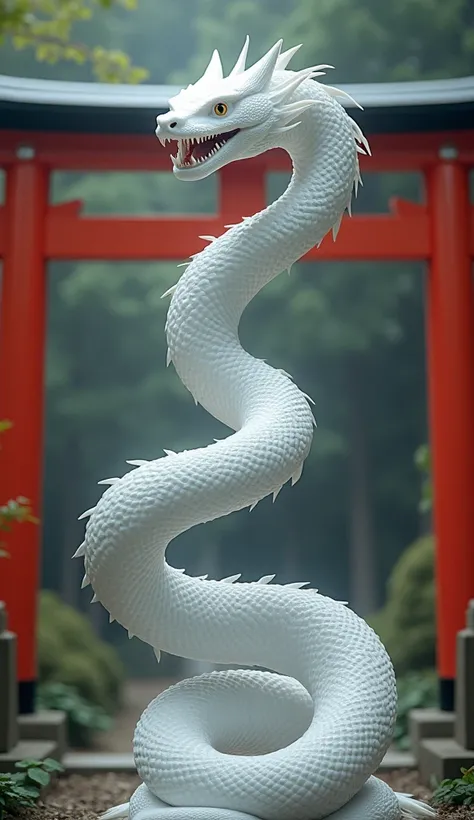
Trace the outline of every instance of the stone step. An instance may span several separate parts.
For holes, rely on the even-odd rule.
[[[25,759],[43,760],[50,757],[56,760],[60,760],[59,750],[57,745],[54,741],[44,740],[21,740],[9,751],[0,754],[0,773],[16,772],[15,763]]]
[[[474,750],[468,750],[463,748],[452,738],[436,739],[426,739],[421,741],[418,752],[418,763],[421,779],[424,784],[431,787],[434,779],[437,783],[444,779],[452,779],[460,777],[462,767],[469,768],[474,765]]]
[[[19,736],[19,740],[46,741],[54,742],[57,745],[58,753],[62,758],[67,748],[67,718],[64,712],[57,710],[44,710],[29,714],[19,715],[18,720]]]

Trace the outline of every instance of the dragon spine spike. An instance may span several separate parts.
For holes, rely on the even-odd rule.
[[[256,94],[265,91],[269,85],[273,75],[277,61],[281,51],[282,40],[279,40],[260,60],[239,75],[234,75],[236,91],[243,94]]]
[[[250,41],[249,35],[247,35],[244,44],[235,64],[230,73],[229,76],[233,76],[241,74],[245,72],[247,58]]]
[[[331,97],[344,99],[351,104],[357,107],[358,109],[363,110],[363,107],[356,101],[346,92],[341,89],[331,86],[324,84],[324,89]]]
[[[263,576],[258,580],[254,583],[265,585],[269,584],[276,576],[276,574],[271,574]]]
[[[133,633],[129,630],[127,631],[128,639],[130,640],[134,638],[135,637]]]
[[[95,510],[95,505],[94,507],[90,508],[82,513],[78,518],[78,520],[82,520],[88,517],[89,517],[93,514]]]
[[[238,581],[241,577],[242,573],[236,573],[238,574],[231,575],[221,579],[219,583],[225,583],[232,584]]]
[[[358,192],[358,188],[363,185],[363,183],[360,174],[360,170],[358,166],[356,170],[356,175],[354,181],[354,194],[357,199]]]
[[[249,512],[252,512],[260,501],[262,499],[258,499],[249,506]]]
[[[163,452],[168,456],[172,456],[177,455],[176,451],[169,449],[163,448]]]
[[[81,589],[83,589],[87,587],[91,583],[87,573],[83,576],[83,578],[81,584]]]
[[[352,202],[350,199],[347,205],[347,210],[349,217],[352,217]]]
[[[118,483],[121,479],[118,477],[111,477],[113,478],[109,478],[103,479],[97,482],[99,486],[100,485],[112,485]]]
[[[317,102],[313,100],[303,100],[289,103],[280,108],[278,114],[283,125],[289,123],[296,116],[300,115],[310,108],[316,106]]]
[[[156,648],[153,648],[153,651],[156,659],[159,664],[161,660],[161,650]]]
[[[131,460],[127,460],[126,463],[132,466],[139,467],[140,467],[149,463],[149,461],[148,460],[140,459],[133,459]]]
[[[200,235],[198,238],[211,243],[215,241],[216,241],[217,237],[212,235]]]
[[[310,404],[315,405],[315,401],[307,394],[302,391],[301,392],[304,397]]]
[[[292,582],[284,585],[286,589],[287,588],[302,589],[303,587],[307,586],[312,582]]]
[[[371,156],[371,152],[370,145],[367,138],[366,138],[357,122],[351,118],[351,123],[355,136],[356,140],[362,145],[368,155]]]
[[[91,604],[100,603],[99,599],[96,593],[94,593],[92,598],[90,602]]]
[[[172,362],[172,355],[170,350],[168,347],[166,355],[166,367],[169,367]]]
[[[281,368],[279,368],[278,371],[279,372],[290,380],[293,381],[294,381],[293,377],[285,370]]]
[[[341,214],[338,218],[332,229],[332,230],[333,241],[336,241],[338,233],[340,229],[342,221],[343,215]]]
[[[299,44],[283,52],[281,52],[277,60],[275,68],[276,71],[281,71],[285,70],[288,65],[293,57],[299,50],[303,44]]]
[[[173,294],[178,286],[178,282],[165,291],[161,296],[160,298],[163,299]],[[183,265],[187,265],[189,263],[182,263]]]
[[[273,491],[272,498],[274,504],[282,488],[281,485],[279,488]]]
[[[220,55],[217,49],[215,49],[212,54],[210,61],[202,77],[198,82],[203,84],[209,80],[214,81],[221,80],[223,77],[223,69],[221,60]]]
[[[285,78],[276,88],[271,91],[269,95],[274,105],[281,105],[286,102],[301,84],[306,80],[311,78],[313,74],[313,69],[305,69],[294,74],[291,74],[289,78]]]
[[[208,578],[208,574],[204,574],[204,575],[195,576],[195,579],[198,580],[207,580]]]
[[[86,552],[86,546],[85,541],[83,541],[72,556],[72,559],[79,558],[84,556]]]
[[[290,125],[282,126],[277,129],[275,129],[277,134],[283,134],[287,132],[291,131],[297,128],[301,123],[301,121],[297,121],[297,122]]]
[[[299,468],[294,474],[291,478],[291,485],[294,486],[300,479],[302,474],[304,463],[305,462],[302,462]]]
[[[110,624],[114,622],[115,622],[116,619],[114,617],[110,612],[109,614],[109,622]]]

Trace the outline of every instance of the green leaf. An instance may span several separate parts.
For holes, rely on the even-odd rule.
[[[44,769],[48,772],[63,772],[64,768],[57,760],[50,758],[46,758],[43,762]]]
[[[39,784],[44,787],[49,784],[50,780],[50,775],[44,769],[40,768],[32,768],[27,771],[29,779]]]
[[[34,786],[15,786],[14,793],[17,795],[23,796],[27,798],[36,799],[38,798],[40,793],[40,789]]]

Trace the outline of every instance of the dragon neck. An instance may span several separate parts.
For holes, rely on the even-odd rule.
[[[305,396],[286,374],[253,357],[240,346],[237,327],[244,308],[262,287],[303,255],[337,223],[350,199],[358,165],[352,123],[338,102],[326,100],[307,112],[297,129],[288,132],[279,144],[287,150],[293,161],[293,176],[285,193],[269,207],[226,232],[193,259],[178,283],[167,314],[166,331],[171,357],[179,377],[195,398],[215,417],[239,433],[213,445],[155,461],[127,475],[107,492],[98,504],[87,531],[86,575],[91,578],[99,598],[118,620],[143,640],[174,654],[229,663],[229,648],[216,623],[216,634],[209,640],[206,612],[228,607],[227,597],[244,594],[223,584],[204,584],[167,571],[163,558],[169,542],[190,527],[244,508],[279,490],[290,478],[297,481],[312,441],[313,417]],[[301,92],[319,102],[323,92],[313,82]],[[187,589],[192,589],[200,603],[191,612],[186,604]],[[245,664],[249,647],[242,647],[233,661]],[[274,658],[268,657],[266,665],[280,668]]]
[[[281,272],[289,268],[338,224],[350,202],[355,181],[358,175],[358,164],[353,123],[339,103],[327,96],[320,85],[307,80],[299,90],[298,99],[314,98],[315,105],[302,114],[300,125],[279,137],[275,147],[281,147],[289,153],[293,167],[291,180],[285,192],[277,200],[262,211],[234,226],[194,257],[179,282],[170,305],[166,326],[169,354],[182,381],[198,402],[222,422],[234,429],[240,428],[243,419],[232,411],[231,405],[236,406],[240,386],[234,370],[230,373],[225,350],[230,350],[233,356],[239,348],[238,327],[244,309],[260,290]],[[225,408],[209,402],[204,386],[217,377],[225,384],[224,392],[229,398]],[[201,312],[206,315],[206,321],[196,328],[193,319]],[[215,349],[221,349],[220,372],[216,372]],[[194,327],[193,336],[185,331],[190,324]]]

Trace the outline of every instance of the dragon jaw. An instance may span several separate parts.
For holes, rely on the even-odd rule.
[[[174,167],[177,171],[190,169],[199,164],[205,163],[209,160],[219,151],[225,146],[227,142],[239,133],[240,129],[236,128],[229,131],[210,134],[197,137],[181,138],[177,138],[177,151],[176,155],[171,154],[170,157]],[[167,141],[175,141],[169,137],[159,137],[161,143],[166,147]]]
[[[315,66],[295,72],[286,70],[287,65],[300,46],[281,52],[282,40],[278,41],[262,58],[249,68],[245,67],[249,41],[248,36],[231,73],[225,78],[219,53],[214,51],[206,71],[196,83],[182,90],[169,101],[170,111],[157,117],[156,135],[164,146],[170,140],[177,141],[177,152],[171,156],[174,174],[181,179],[190,181],[203,178],[233,161],[252,157],[282,145],[282,135],[298,126],[303,112],[317,104],[314,99],[301,99],[301,94],[294,94],[306,79],[313,79],[323,74],[328,65]],[[331,97],[346,96],[343,92],[325,85],[328,104]]]

